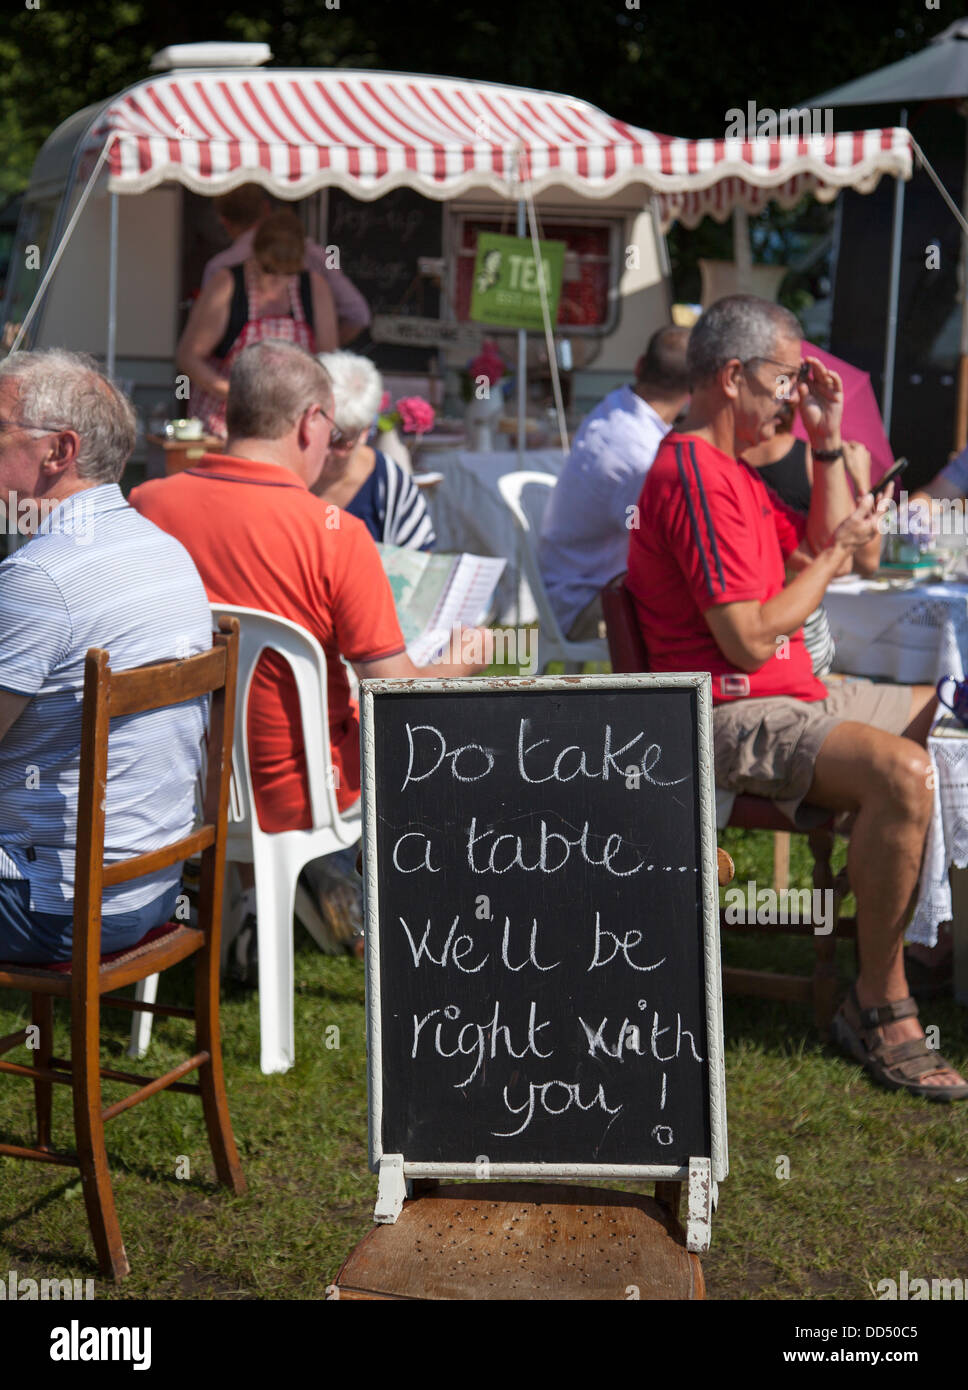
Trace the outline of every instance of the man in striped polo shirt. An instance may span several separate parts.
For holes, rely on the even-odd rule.
[[[876,535],[878,508],[869,492],[855,506],[846,480],[841,435],[843,382],[816,357],[807,357],[810,381],[802,379],[802,333],[792,313],[752,296],[736,295],[714,303],[693,328],[686,353],[692,393],[689,415],[662,443],[640,498],[640,527],[631,534],[628,575],[652,671],[697,670],[711,673],[716,782],[725,789],[773,798],[791,818],[804,815],[803,805],[856,813],[847,858],[856,899],[860,972],[834,1023],[834,1037],[884,1085],[939,1100],[968,1099],[968,1085],[927,1045],[905,977],[902,941],[932,810],[931,764],[923,748],[935,705],[933,688],[849,682],[829,691],[814,674],[801,627],[821,601],[827,586]],[[786,399],[797,402],[816,463],[809,516],[794,514],[738,456],[775,433]],[[787,585],[784,562],[804,565]]]
[[[87,358],[56,350],[18,353],[0,363],[0,504],[9,527],[15,518],[32,537],[0,565],[0,961],[40,962],[69,959],[71,948],[84,661],[90,647],[106,648],[115,671],[201,652],[211,647],[211,615],[202,583],[184,547],[128,507],[117,485],[135,442],[136,421],[130,404]],[[151,850],[187,834],[194,822],[194,794],[204,727],[204,700],[114,721],[110,735],[105,838],[107,862]],[[181,882],[177,865],[103,892],[102,952],[125,949],[172,915]]]

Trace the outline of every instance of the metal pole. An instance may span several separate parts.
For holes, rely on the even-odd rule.
[[[890,436],[893,404],[901,247],[903,224],[905,185],[904,179],[898,176],[895,183],[888,305],[881,411],[885,433]],[[900,114],[900,125],[906,128],[908,113],[906,107]]]
[[[965,447],[968,436],[968,240],[962,228],[960,254],[959,287],[962,298],[962,310],[955,432],[954,446],[955,452],[961,452]],[[966,144],[962,194],[963,215],[968,221],[968,125],[966,125]],[[968,107],[963,103],[959,109],[968,117]]]
[[[749,294],[753,293],[753,277],[752,273],[753,261],[749,225],[749,217],[746,209],[738,202],[734,207],[732,216],[734,248],[734,262],[736,269],[736,285],[738,293]]]
[[[85,207],[103,164],[107,158],[115,138],[113,135],[102,149],[97,161],[74,209],[60,242],[55,249],[39,286],[9,350],[11,354],[18,351],[39,308],[47,288],[66,249],[75,227]]]
[[[118,219],[118,195],[113,192],[110,197],[109,267],[107,348],[106,353],[106,375],[110,380],[114,380],[115,374],[117,300]]]
[[[526,435],[527,367],[527,331],[519,328],[517,336],[518,377],[517,386],[517,461],[519,470],[523,469]],[[526,211],[524,197],[519,197],[517,204],[516,235],[522,239],[526,234]]]

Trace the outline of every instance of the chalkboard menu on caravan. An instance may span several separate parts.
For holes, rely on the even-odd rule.
[[[403,187],[370,202],[362,202],[337,189],[330,190],[327,223],[327,240],[340,248],[341,268],[366,298],[372,314],[407,313],[439,318],[441,294],[432,280],[418,280],[418,258],[441,256],[442,220],[441,204]]]
[[[406,1172],[461,1176],[684,1175],[691,1158],[711,1158],[714,1181],[726,1175],[726,1153],[709,682],[707,675],[363,682],[364,807],[371,1161],[402,1154]]]

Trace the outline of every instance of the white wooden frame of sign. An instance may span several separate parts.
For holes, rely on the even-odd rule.
[[[375,754],[373,698],[378,695],[527,692],[545,690],[580,690],[691,689],[697,691],[698,775],[703,906],[703,939],[708,1057],[711,1154],[691,1157],[687,1165],[487,1163],[487,1178],[505,1179],[572,1180],[576,1179],[685,1181],[687,1185],[687,1248],[701,1254],[709,1248],[711,1216],[717,1204],[718,1184],[728,1173],[715,808],[713,776],[711,679],[707,672],[657,675],[506,677],[443,679],[368,679],[361,681],[362,801],[365,895],[369,1145],[371,1169],[380,1174],[374,1218],[377,1223],[395,1223],[414,1178],[474,1179],[482,1177],[478,1162],[411,1162],[404,1155],[385,1153],[382,1148],[383,1086],[377,869],[376,862],[378,787]]]

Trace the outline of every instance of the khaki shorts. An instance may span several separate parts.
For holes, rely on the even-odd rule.
[[[799,810],[813,782],[815,760],[828,734],[842,721],[856,721],[900,736],[911,721],[911,687],[853,679],[826,678],[828,693],[826,700],[810,702],[784,697],[739,700],[713,708],[715,785],[733,792],[765,797],[777,802],[780,810],[797,824],[807,829],[827,816]]]

